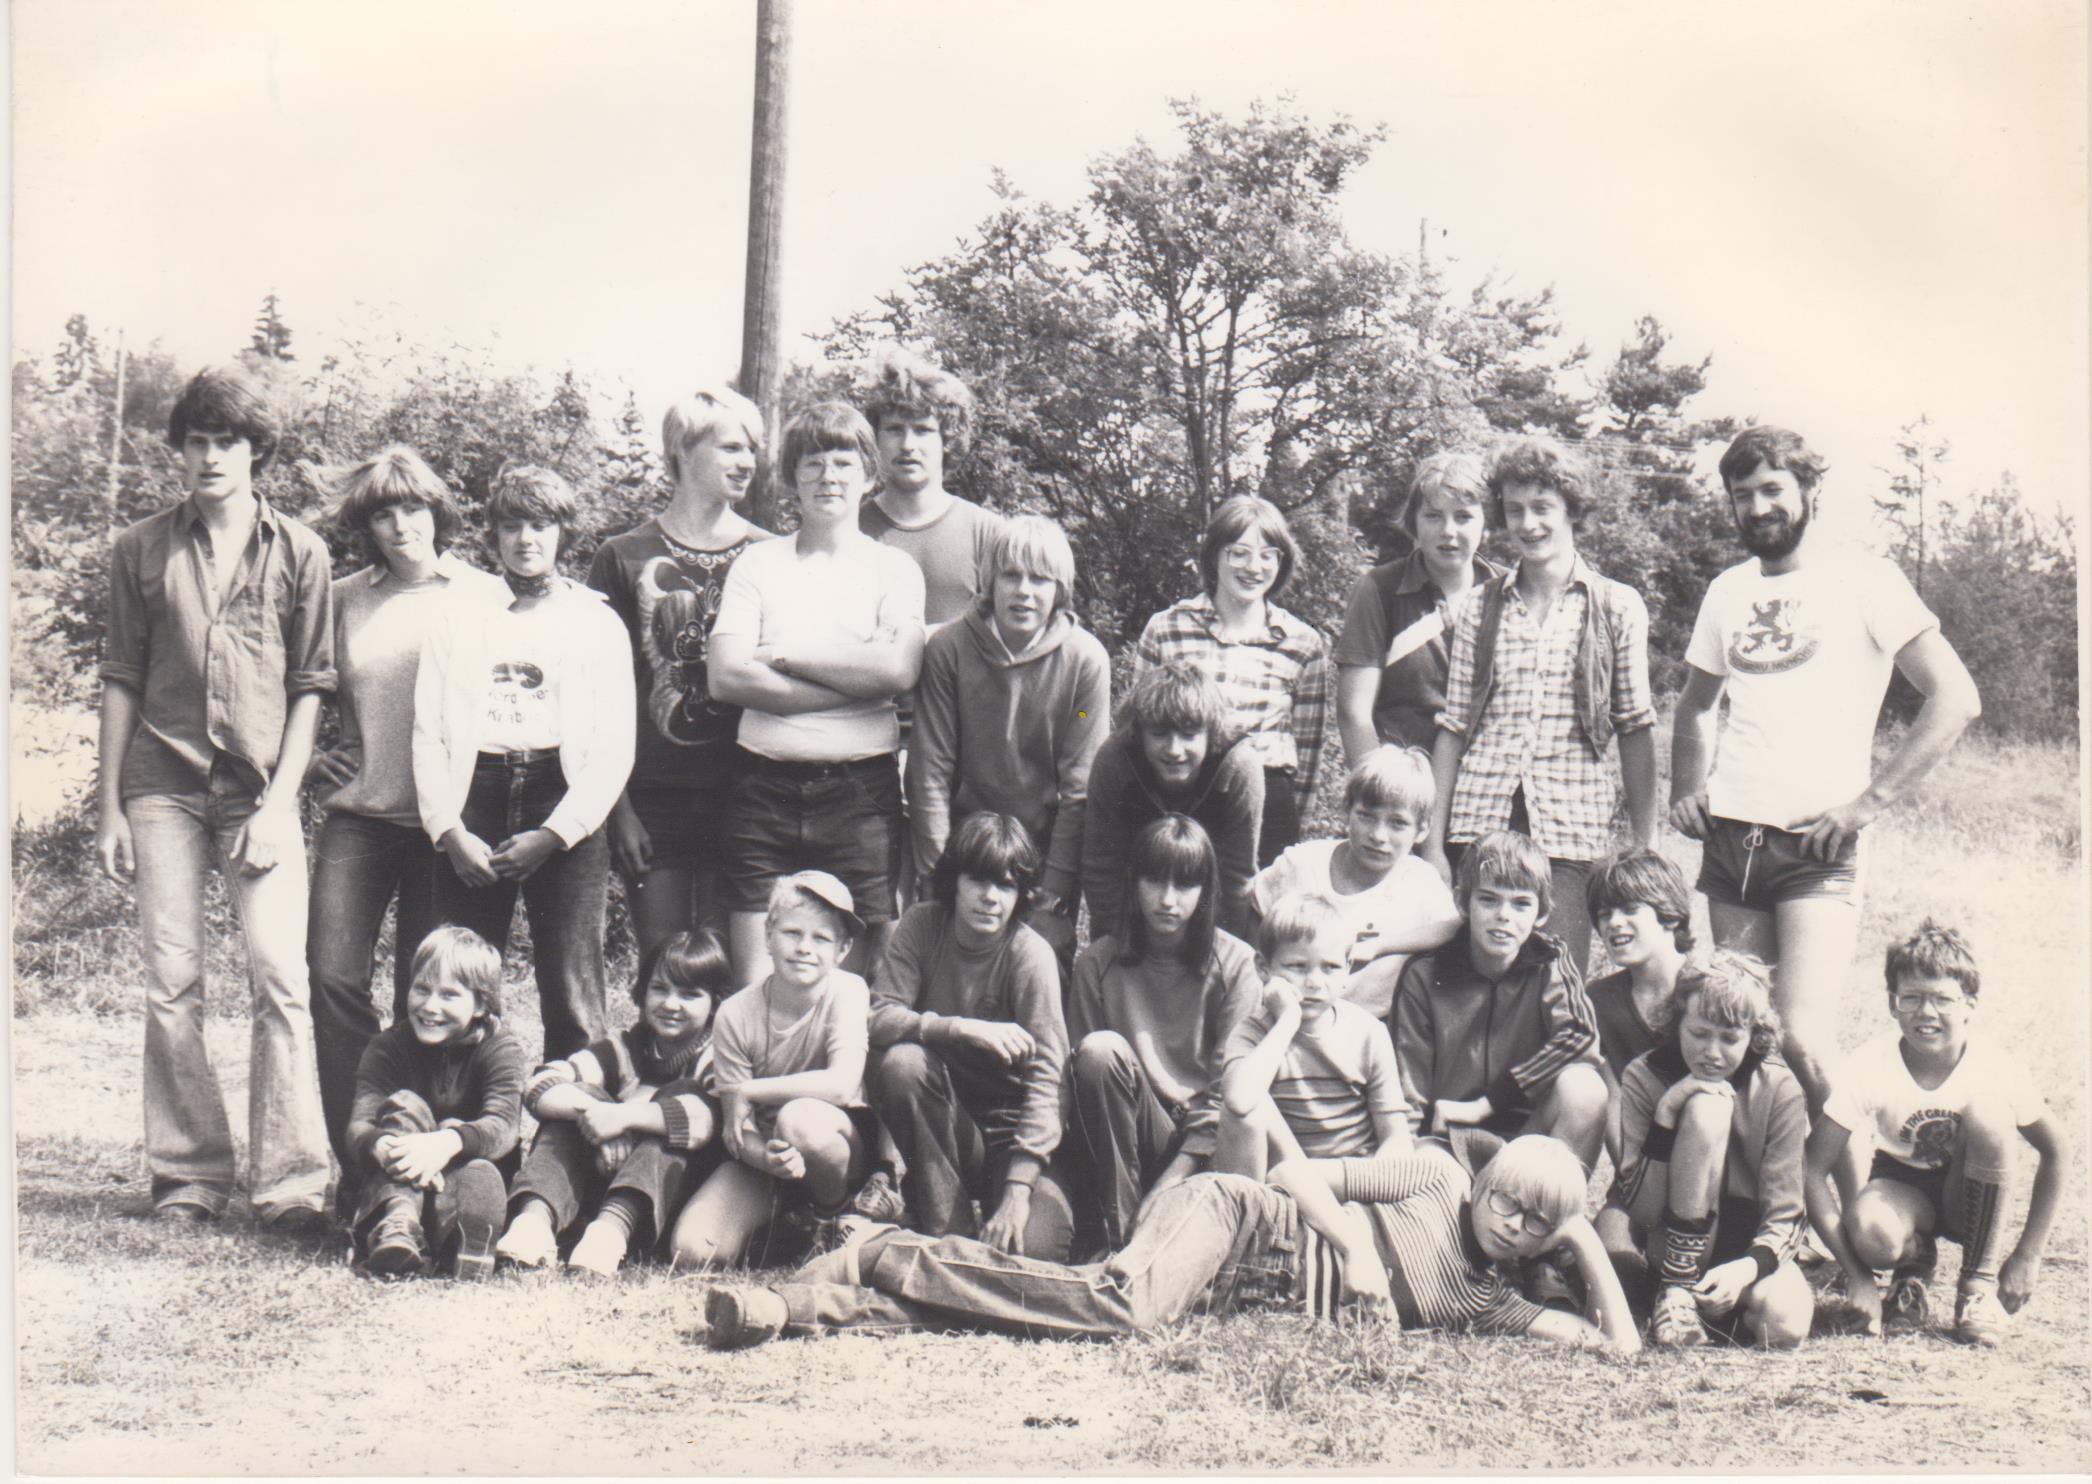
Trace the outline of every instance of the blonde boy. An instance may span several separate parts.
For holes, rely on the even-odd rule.
[[[1268,981],[1260,1004],[1231,1032],[1224,1055],[1223,1107],[1214,1168],[1262,1177],[1268,1165],[1303,1154],[1317,1158],[1373,1157],[1409,1147],[1408,1110],[1397,1074],[1392,1042],[1384,1023],[1339,996],[1346,981],[1352,930],[1340,908],[1324,896],[1295,893],[1277,898],[1259,924],[1259,968]]]
[[[1252,881],[1251,894],[1258,915],[1268,912],[1275,900],[1289,893],[1315,893],[1334,903],[1351,930],[1343,998],[1384,1019],[1391,1009],[1401,969],[1411,955],[1439,948],[1461,931],[1462,915],[1443,879],[1416,851],[1428,834],[1435,789],[1429,756],[1418,750],[1382,746],[1364,757],[1347,777],[1344,796],[1344,838],[1304,842],[1288,848]]]

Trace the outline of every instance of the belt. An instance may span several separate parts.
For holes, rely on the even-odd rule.
[[[560,758],[560,749],[556,747],[547,749],[531,749],[499,752],[493,751],[483,751],[477,754],[476,766],[515,768],[526,767],[556,761]]]
[[[742,748],[742,761],[745,768],[754,773],[801,781],[812,781],[874,774],[894,768],[896,754],[891,752],[877,754],[866,757],[830,762],[798,761],[773,758]]]

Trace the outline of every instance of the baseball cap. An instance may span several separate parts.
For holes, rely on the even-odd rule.
[[[835,875],[819,870],[803,870],[783,878],[780,884],[793,886],[835,910],[841,916],[852,937],[862,937],[867,931],[865,922],[854,911],[854,900],[848,888]]]

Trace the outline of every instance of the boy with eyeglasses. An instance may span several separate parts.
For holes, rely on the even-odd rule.
[[[1886,953],[1887,995],[1898,1033],[1878,1037],[1852,1053],[1836,1077],[1807,1143],[1807,1201],[1810,1217],[1847,1276],[1849,1294],[1869,1333],[1920,1331],[1926,1325],[1938,1234],[1954,1238],[1964,1247],[1953,1334],[1965,1343],[1994,1347],[2032,1292],[2067,1168],[2064,1130],[2015,1056],[1974,1036],[1981,973],[1963,936],[1928,919]],[[2018,1244],[2001,1261],[2006,1213],[2016,1192],[2016,1145],[2022,1137],[2038,1156],[2028,1214]],[[1886,1303],[1875,1279],[1877,1269],[1893,1270]],[[1860,1166],[1869,1144],[1852,1145],[1856,1133],[1871,1136],[1872,1165]]]

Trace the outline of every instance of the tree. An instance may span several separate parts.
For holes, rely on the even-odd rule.
[[[65,328],[65,336],[52,357],[52,385],[58,389],[70,388],[99,367],[99,346],[91,331],[85,314],[75,313],[68,318]]]
[[[1927,415],[1921,414],[1914,422],[1904,425],[1895,446],[1901,467],[1881,472],[1890,474],[1888,496],[1875,495],[1876,512],[1890,528],[1899,559],[1910,573],[1914,586],[1921,597],[1925,594],[1928,553],[1928,503],[1940,482],[1939,466],[1950,458],[1951,444],[1942,437],[1936,437]]]
[[[290,348],[292,336],[290,329],[282,320],[280,300],[272,289],[266,296],[254,323],[249,350],[251,354],[262,359],[288,362],[296,359]]]

